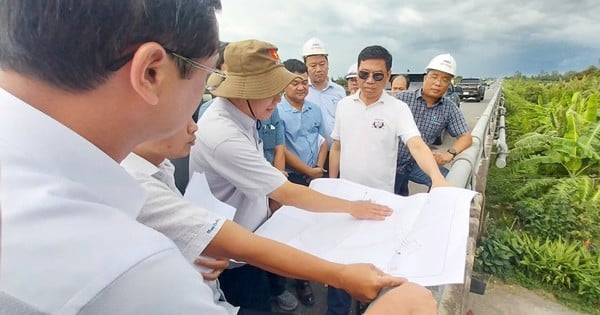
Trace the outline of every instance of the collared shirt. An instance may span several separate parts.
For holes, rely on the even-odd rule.
[[[337,109],[334,130],[332,134],[332,138],[340,141],[341,146],[340,159],[340,177],[368,186],[393,192],[396,169],[396,161],[399,140],[405,142],[414,137],[421,136],[407,105],[384,92],[375,103],[367,106],[359,99],[360,93],[356,93],[341,100]]]
[[[0,286],[2,290],[41,311],[55,314],[180,314],[184,313],[213,314],[227,314],[226,310],[212,303],[212,290],[198,278],[198,274],[183,257],[175,245],[163,235],[135,221],[145,199],[145,193],[118,164],[90,142],[50,117],[0,89],[0,160],[2,164],[2,189],[0,197],[2,201],[2,262],[0,266]]]
[[[421,93],[421,89],[418,90],[400,93],[395,97],[407,103],[413,115],[418,128],[422,135],[423,140],[429,145],[432,145],[436,138],[441,135],[442,131],[446,130],[453,138],[469,132],[469,128],[462,113],[456,104],[444,97],[439,100],[431,107],[427,107],[426,102],[423,98]],[[398,172],[403,172],[403,167],[414,160],[405,144],[399,144],[397,167],[398,165]]]
[[[294,154],[307,165],[311,167],[316,166],[320,146],[319,143],[319,135],[326,136],[326,133],[320,108],[316,105],[308,101],[304,102],[300,112],[290,104],[284,97],[278,106],[280,109],[280,116],[284,127],[286,146],[288,150]],[[288,173],[296,171],[288,169]]]
[[[186,259],[192,263],[212,240],[222,226],[225,220],[213,213],[199,207],[184,200],[175,185],[174,178],[174,167],[169,160],[163,161],[158,167],[136,154],[132,152],[120,163],[147,192],[148,196],[137,218],[139,222],[156,230],[173,240]]]
[[[273,164],[274,158],[274,151],[277,146],[285,144],[284,126],[281,121],[279,113],[277,108],[275,108],[270,118],[265,120],[261,120],[260,125],[260,129],[258,130],[259,136],[262,141],[263,145],[263,150],[264,156],[270,164]]]
[[[347,95],[343,87],[334,82],[330,81],[329,82],[326,88],[322,90],[316,89],[309,81],[309,92],[305,100],[315,104],[320,107],[323,119],[325,130],[325,138],[330,146],[332,142],[331,135],[334,127],[335,121],[336,108],[339,101]]]
[[[287,180],[285,176],[264,158],[262,145],[257,133],[255,120],[241,111],[226,99],[217,97],[198,122],[199,128],[196,134],[197,141],[190,154],[190,175],[194,172],[204,172],[213,195],[222,201],[238,209],[233,220],[252,232],[270,216],[267,195],[283,185]]]
[[[190,265],[195,266],[194,261],[212,240],[224,224],[225,220],[217,215],[191,203],[185,201],[175,184],[174,174],[175,168],[171,162],[167,159],[157,166],[151,163],[135,153],[131,153],[120,163],[144,189],[149,194],[138,216],[137,221],[158,231],[173,240]],[[213,299],[214,303],[223,306],[231,314],[237,314],[239,308],[227,303],[216,281],[204,281],[210,286],[214,293]]]

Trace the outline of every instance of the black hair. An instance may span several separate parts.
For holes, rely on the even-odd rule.
[[[388,50],[383,47],[378,45],[373,45],[375,46],[370,46],[366,47],[359,53],[358,58],[358,66],[360,66],[361,61],[365,60],[374,59],[380,59],[385,61],[386,66],[386,70],[391,70],[392,64],[392,57]]]
[[[222,70],[222,66],[224,63],[224,52],[225,48],[229,45],[229,42],[220,42],[218,51],[219,53],[219,57],[215,66],[216,69]]]
[[[301,61],[297,59],[288,59],[283,63],[285,68],[289,71],[293,73],[304,74],[302,73],[307,73],[307,68],[305,64]]]
[[[92,89],[105,82],[110,75],[129,61],[138,47],[145,42],[158,42],[168,51],[193,59],[210,57],[217,51],[219,43],[218,36],[218,29],[215,11],[222,8],[219,0],[3,0],[0,3],[0,68],[31,76],[60,88],[71,91],[83,91]],[[175,58],[183,78],[191,71],[187,63]]]

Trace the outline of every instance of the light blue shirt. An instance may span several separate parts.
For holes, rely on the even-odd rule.
[[[325,137],[326,133],[320,108],[316,104],[306,101],[304,103],[301,111],[296,110],[284,97],[278,106],[280,110],[280,116],[285,132],[285,136],[286,146],[288,150],[297,156],[307,165],[313,167],[316,165],[319,151],[319,134]],[[288,168],[287,172],[294,172]]]
[[[332,142],[331,136],[335,123],[335,115],[337,104],[340,100],[346,96],[346,93],[343,87],[334,82],[330,81],[328,85],[325,89],[321,90],[316,89],[310,82],[309,85],[309,92],[305,100],[315,104],[320,107],[325,128],[325,137],[330,147]]]
[[[274,151],[276,146],[285,144],[284,131],[283,126],[281,122],[280,116],[277,108],[275,108],[270,118],[265,120],[261,120],[260,127],[258,131],[259,136],[263,144],[263,151],[265,157],[269,163],[273,164],[274,158]]]

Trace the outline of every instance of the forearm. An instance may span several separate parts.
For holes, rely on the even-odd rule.
[[[339,167],[340,155],[341,145],[340,141],[336,140],[334,140],[330,149],[329,156],[329,174],[330,178],[337,178],[339,175]]]
[[[273,166],[276,168],[281,171],[285,171],[286,160],[285,156],[285,152],[286,150],[285,145],[279,145],[275,147],[274,151],[274,155]]]
[[[285,150],[285,157],[286,165],[291,169],[299,173],[304,174],[308,174],[311,168],[311,166],[307,165],[298,157],[293,153],[286,149]]]
[[[271,193],[269,197],[285,205],[289,205],[309,211],[316,212],[349,212],[352,207],[352,202],[347,200],[329,196],[304,186],[295,184],[290,182],[286,182],[282,186]]]
[[[325,163],[327,156],[327,151],[328,153],[327,146],[327,142],[325,141],[324,140],[320,147],[319,152],[317,159],[317,164],[319,167],[323,167]]]
[[[425,173],[430,177],[432,181],[436,181],[444,178],[440,172],[438,164],[435,159],[432,152],[422,139],[419,137],[414,137],[408,140],[407,145],[411,154],[421,169]]]
[[[469,148],[472,144],[472,136],[470,133],[466,133],[457,137],[455,142],[453,143],[452,147],[459,153]]]
[[[239,261],[243,261],[260,268],[286,277],[318,281],[338,287],[340,280],[335,277],[342,265],[329,262],[281,243],[255,235],[232,221],[227,221],[211,242],[206,248],[203,254],[216,257],[229,257]]]

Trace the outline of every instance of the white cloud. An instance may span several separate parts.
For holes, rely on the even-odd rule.
[[[231,41],[253,38],[268,41],[279,47],[282,58],[301,58],[300,53],[303,43],[311,37],[316,36],[324,41],[330,54],[330,76],[341,76],[356,59],[361,49],[369,45],[377,44],[386,47],[394,57],[393,71],[404,72],[407,68],[419,73],[435,54],[451,52],[457,60],[459,74],[471,76],[485,76],[508,75],[519,69],[522,73],[536,73],[541,70],[552,71],[580,70],[597,63],[600,56],[600,42],[596,39],[600,31],[600,2],[589,0],[570,2],[559,0],[536,0],[525,2],[514,0],[463,1],[417,0],[400,1],[386,0],[353,1],[343,0],[324,0],[282,1],[260,0],[247,1],[237,0],[223,0],[223,12],[219,16],[222,40]]]

